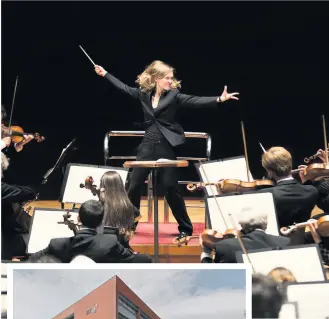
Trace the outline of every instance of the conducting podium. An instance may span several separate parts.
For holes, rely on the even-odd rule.
[[[123,165],[124,168],[151,168],[152,184],[153,195],[154,207],[154,259],[155,263],[159,263],[159,225],[158,206],[157,183],[157,169],[161,168],[170,167],[176,167],[178,168],[183,167],[187,167],[189,164],[189,162],[185,160],[176,160],[160,159],[156,161],[126,161]]]

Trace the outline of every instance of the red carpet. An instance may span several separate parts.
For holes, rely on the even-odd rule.
[[[150,224],[145,222],[140,222],[137,227],[136,233],[131,241],[130,240],[131,245],[152,244],[154,243],[154,223]],[[170,223],[166,224],[162,223],[159,223],[159,244],[172,244],[173,239],[178,235],[178,225],[175,223]],[[203,223],[193,223],[194,230],[193,235],[199,235],[205,228]],[[188,245],[199,245],[199,239],[191,239]]]

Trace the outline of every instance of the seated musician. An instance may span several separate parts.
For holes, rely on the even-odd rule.
[[[134,254],[119,243],[116,235],[110,234],[98,234],[96,229],[101,225],[104,217],[104,206],[100,201],[88,200],[81,205],[79,212],[78,219],[82,226],[77,232],[75,236],[67,238],[56,238],[51,240],[49,244],[45,249],[30,255],[28,262],[29,261],[33,262],[33,260],[38,259],[42,255],[51,255],[65,263],[70,263],[75,256],[82,255],[88,257],[98,263],[152,263],[152,259],[150,256],[141,254]]]
[[[288,269],[283,267],[277,267],[273,269],[268,273],[268,276],[273,278],[276,282],[282,283],[293,282],[297,282],[296,278],[295,277],[292,272]]]
[[[276,209],[279,227],[283,227],[291,225],[294,223],[304,222],[310,218],[312,211],[318,200],[318,193],[316,188],[311,185],[303,185],[293,178],[291,174],[292,166],[292,156],[284,147],[272,147],[262,155],[262,164],[268,174],[268,176],[276,182],[276,186],[267,189],[259,190],[259,192],[272,192]]]
[[[305,177],[305,169],[308,167],[305,165],[300,165],[298,168],[302,169],[299,174],[301,180],[304,185],[312,185],[316,187],[318,191],[319,194],[319,198],[317,204],[318,207],[323,210],[324,213],[317,217],[320,217],[329,214],[329,178],[327,177],[320,177],[312,181],[306,180]],[[319,159],[320,163],[325,163],[326,161],[325,151],[321,149],[319,149],[314,157]],[[314,218],[315,216],[311,217]]]
[[[101,177],[100,186],[99,199],[104,205],[104,218],[103,222],[104,228],[104,233],[111,233],[111,227],[119,228],[119,240],[122,245],[127,248],[130,248],[129,241],[132,237],[137,225],[136,221],[140,216],[140,212],[131,202],[127,195],[121,176],[116,171],[108,171]]]
[[[267,216],[261,213],[249,212],[251,213],[245,212],[244,216],[240,218],[238,222],[242,228],[241,233],[241,239],[247,251],[253,249],[272,248],[283,247],[290,244],[290,239],[286,237],[270,235],[264,232],[267,228]],[[211,251],[201,239],[201,245],[203,249],[201,256],[201,263],[209,263],[213,262],[218,263],[237,263],[236,252],[243,250],[238,239],[236,238],[228,238],[217,242],[215,245],[215,257],[213,261]]]
[[[274,281],[273,278],[259,274],[253,274],[252,279],[252,318],[278,318],[283,304],[285,299],[284,295],[278,288],[277,282]]]
[[[32,200],[36,197],[36,193],[31,187],[16,185],[9,185],[3,181],[3,174],[9,165],[9,161],[5,154],[1,152],[1,175],[2,179],[1,184],[1,199],[2,209],[1,216],[2,244],[1,258],[9,260],[15,256],[20,256],[24,255],[26,248],[26,238],[29,231],[31,218],[23,209],[14,209],[14,205],[18,203],[20,204],[27,201]]]

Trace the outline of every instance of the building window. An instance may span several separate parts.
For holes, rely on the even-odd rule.
[[[141,311],[140,318],[143,319],[152,319],[150,317],[145,314],[145,313]]]
[[[119,294],[118,301],[118,318],[121,319],[137,319],[138,311],[138,307],[135,305],[127,298],[121,294]]]
[[[73,313],[68,316],[62,319],[74,319],[74,313]]]

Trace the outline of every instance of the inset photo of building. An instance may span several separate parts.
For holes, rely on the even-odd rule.
[[[13,318],[18,319],[32,318],[37,319],[182,319],[216,318],[235,319],[249,318],[246,314],[246,309],[249,309],[247,299],[248,275],[246,269],[123,269],[117,270],[100,268],[102,269],[13,269],[12,284],[12,292]]]

